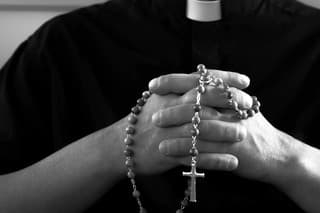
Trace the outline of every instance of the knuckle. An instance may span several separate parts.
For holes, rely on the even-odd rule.
[[[182,129],[183,132],[182,133],[183,136],[190,136],[191,135],[191,131],[193,127],[192,128],[192,124],[188,123],[189,124],[185,124]]]
[[[247,109],[251,108],[252,104],[252,98],[246,93],[241,90],[240,90],[236,88],[232,88],[232,91],[235,99],[239,104],[242,108]]]
[[[173,75],[171,74],[166,74],[168,75],[163,75],[159,77],[159,87],[164,86],[170,86],[171,80],[172,82]]]
[[[219,117],[221,113],[220,113],[216,110],[212,108],[208,107],[210,108],[206,107],[205,110],[206,115],[207,117],[212,119],[213,118]]]
[[[168,79],[167,75],[163,75],[158,78],[158,82],[159,86],[162,86],[167,84],[168,83]]]
[[[243,93],[239,90],[238,89],[234,89],[235,98],[236,100],[239,104],[241,106],[245,108],[247,107],[246,98],[245,98]]]
[[[236,141],[242,141],[245,137],[245,131],[246,133],[245,129],[242,124],[236,124],[235,130],[236,129],[235,133],[234,138]]]
[[[224,80],[228,82],[231,83],[237,80],[236,77],[237,75],[233,72],[227,72],[225,73],[226,79]]]
[[[193,89],[192,90],[186,93],[182,96],[182,103],[189,104],[195,103],[196,97],[195,99],[196,95],[196,91],[197,90]]]
[[[225,166],[225,164],[222,158],[221,157],[217,157],[215,161],[215,167],[218,169],[223,169]]]
[[[202,121],[199,126],[200,132],[200,136],[201,136],[208,135],[206,134],[210,131],[208,131],[210,127],[209,126],[209,122]]]
[[[222,134],[224,137],[225,138],[232,138],[232,140],[235,134],[234,131],[235,133],[235,129],[230,127],[231,126],[226,126],[222,128]]]
[[[179,153],[180,155],[184,155],[188,153],[189,149],[189,144],[191,143],[188,143],[184,142],[186,141],[180,140],[176,143],[178,144],[176,148],[178,149],[176,150],[178,154]]]
[[[181,144],[179,141],[175,141],[171,143],[168,147],[169,153],[171,153],[173,155],[177,155],[179,152]]]
[[[188,144],[190,143],[185,143],[185,141],[177,139],[177,140],[170,141],[172,142],[168,145],[167,150],[170,155],[180,156],[185,155],[187,154],[189,149],[188,148]]]
[[[164,117],[163,113],[164,115],[163,110],[161,110],[157,113],[156,118],[156,123],[159,125],[163,125],[163,118]]]
[[[239,140],[240,139],[239,135],[240,137],[240,133],[241,129],[240,131],[240,126],[236,124],[234,128],[233,127],[234,131],[232,131],[231,135],[230,133],[231,139],[235,140]]]
[[[201,111],[200,109],[199,115],[201,119],[205,119],[209,117],[209,113],[207,107],[203,107]]]
[[[241,84],[243,81],[242,75],[238,73],[233,73],[234,77],[234,79],[236,82]]]
[[[246,95],[245,98],[246,101],[245,102],[248,109],[250,109],[252,107],[253,103],[253,102],[252,98],[248,95]]]
[[[231,159],[226,157],[227,156],[219,156],[218,158],[217,156],[216,163],[216,168],[220,170],[229,170],[234,167]]]

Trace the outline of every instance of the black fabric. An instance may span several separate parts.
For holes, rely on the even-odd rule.
[[[316,124],[320,117],[317,110],[320,104],[319,89],[316,76],[320,66],[320,11],[291,0],[223,0],[223,20],[212,23],[200,23],[187,20],[184,16],[185,1],[153,0],[137,0],[132,2],[121,0],[81,9],[55,18],[44,25],[21,45],[0,72],[0,170],[1,174],[18,170],[34,163],[70,143],[97,130],[105,127],[127,115],[131,107],[152,78],[163,74],[175,72],[193,72],[197,63],[204,63],[209,67],[248,74],[252,81],[248,92],[258,96],[263,104],[262,110],[266,118],[278,128],[309,144],[319,147]],[[190,205],[185,212],[287,212],[296,213],[303,211],[274,187],[266,184],[241,178],[228,173],[207,171],[207,177],[198,186],[200,192],[196,208]],[[183,195],[186,183],[181,176],[181,167],[161,175],[138,178],[138,184],[141,189],[145,206],[153,213],[175,212]],[[130,195],[130,185],[127,180],[123,180],[86,212],[109,212],[112,208],[118,212],[137,212],[137,207]]]

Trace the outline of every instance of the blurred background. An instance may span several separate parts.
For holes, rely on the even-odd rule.
[[[0,0],[0,68],[1,68],[21,42],[28,38],[28,36],[34,32],[39,26],[49,19],[55,16],[75,9],[81,7],[89,5],[107,1],[105,0]]]

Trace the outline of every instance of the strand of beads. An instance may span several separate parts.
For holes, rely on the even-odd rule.
[[[134,140],[134,136],[136,133],[135,125],[138,121],[138,116],[142,110],[143,107],[151,95],[152,94],[150,91],[146,91],[142,93],[142,98],[138,99],[137,102],[136,106],[135,106],[131,109],[131,113],[128,118],[128,122],[129,124],[126,129],[126,136],[124,140],[126,147],[124,151],[125,159],[126,157],[125,164],[128,170],[127,174],[128,178],[129,178],[132,185],[132,189],[133,189],[132,195],[136,200],[139,207],[139,213],[147,213],[147,211],[143,206],[140,198],[141,194],[139,190],[137,188],[136,181],[135,179],[136,175],[134,171],[135,162],[134,161],[134,155],[133,146],[135,142]],[[190,194],[190,190],[188,189],[186,190],[185,191],[185,195],[184,199],[180,202],[180,208],[175,212],[179,213],[183,213],[183,210],[187,207],[188,203],[188,198]]]
[[[142,93],[142,98],[138,99],[137,102],[136,106],[131,109],[131,113],[128,118],[128,122],[129,124],[126,129],[126,136],[124,140],[126,147],[124,151],[125,159],[126,157],[125,164],[128,170],[127,174],[128,178],[129,178],[132,185],[132,189],[133,189],[132,195],[136,200],[139,207],[139,213],[147,213],[147,211],[143,206],[140,198],[141,194],[139,190],[137,188],[136,181],[135,179],[136,175],[134,171],[135,162],[134,161],[134,155],[133,146],[135,142],[134,140],[134,136],[136,133],[135,125],[138,121],[138,116],[142,110],[143,107],[151,95],[152,94],[150,91],[146,91]],[[188,189],[186,190],[185,191],[185,195],[184,199],[180,202],[180,208],[175,212],[179,213],[183,213],[183,210],[187,207],[188,203],[188,198],[190,194],[190,190]]]
[[[254,116],[255,114],[260,112],[260,108],[261,104],[258,100],[256,96],[252,96],[252,99],[253,103],[251,108],[249,109],[240,109],[237,101],[233,99],[233,95],[229,85],[220,78],[218,78],[212,75],[208,74],[207,81],[209,82],[207,85],[222,89],[226,95],[227,103],[236,113],[235,116],[239,119],[244,120]],[[202,70],[206,70],[205,66],[201,64],[202,65],[198,65],[198,72],[200,73],[204,71]]]
[[[189,152],[191,156],[191,171],[189,172],[183,172],[183,176],[187,176],[190,177],[190,202],[197,202],[196,195],[196,178],[202,177],[202,178],[206,177],[204,173],[198,173],[196,169],[197,169],[197,165],[199,152],[197,148],[198,137],[200,133],[199,126],[201,122],[200,114],[201,108],[201,96],[205,93],[206,89],[206,87],[212,80],[211,76],[209,75],[208,71],[203,65],[199,65],[197,69],[200,74],[199,82],[199,86],[197,88],[196,102],[194,106],[193,105],[194,113],[194,114],[192,118],[192,124],[193,128],[191,131],[191,140],[192,146]]]
[[[246,119],[253,116],[260,111],[261,105],[256,96],[252,96],[253,104],[251,108],[243,110],[239,108],[238,103],[233,99],[233,95],[228,84],[226,83],[220,78],[210,75],[204,65],[198,65],[197,69],[200,74],[199,85],[197,88],[196,102],[194,106],[193,105],[194,113],[192,120],[193,129],[191,130],[192,146],[190,150],[191,160],[191,172],[183,172],[183,176],[187,176],[191,178],[189,182],[189,187],[185,191],[185,196],[180,203],[180,207],[175,213],[182,213],[187,206],[189,201],[192,202],[196,202],[196,178],[205,176],[205,173],[196,173],[199,152],[197,148],[198,137],[200,133],[199,126],[201,122],[200,114],[201,108],[201,97],[206,91],[206,87],[209,85],[218,88],[222,88],[226,94],[227,102],[232,109],[236,111],[236,117],[239,119]],[[134,153],[133,146],[135,142],[133,137],[136,133],[136,130],[134,126],[138,121],[138,116],[148,99],[151,95],[151,91],[145,91],[140,99],[137,100],[136,106],[132,108],[131,113],[128,118],[129,125],[126,129],[126,136],[124,140],[126,147],[124,151],[124,154],[126,158],[125,164],[128,170],[127,175],[131,182],[133,190],[132,194],[139,206],[139,213],[147,213],[146,209],[143,206],[140,197],[141,194],[137,188],[135,177],[136,175],[134,169],[135,162],[134,161]]]
[[[206,92],[206,88],[208,85],[212,86],[216,88],[222,88],[226,95],[227,101],[229,105],[236,113],[236,117],[239,119],[246,119],[255,115],[255,113],[259,113],[260,104],[261,105],[256,96],[252,96],[253,102],[252,108],[248,109],[243,109],[245,110],[240,109],[238,103],[233,99],[233,95],[230,89],[230,86],[221,79],[209,74],[208,71],[204,65],[200,64],[197,68],[197,70],[200,75],[199,81],[199,85],[197,88],[196,102],[194,106],[194,114],[192,120],[193,129],[191,130],[192,140],[191,139],[192,146],[190,150],[191,160],[191,172],[183,172],[183,176],[187,176],[191,178],[190,181],[190,202],[197,202],[196,197],[196,178],[201,177],[203,178],[206,175],[203,173],[197,173],[196,168],[197,170],[197,164],[199,152],[197,148],[198,137],[200,133],[199,126],[201,122],[200,114],[201,108],[201,96]],[[176,213],[183,212],[182,210]]]
[[[138,116],[142,110],[143,107],[151,95],[151,91],[144,91],[141,98],[137,100],[137,102],[136,106],[132,108],[131,113],[128,118],[129,125],[126,129],[126,136],[124,140],[126,147],[124,151],[124,154],[126,158],[125,164],[128,170],[127,175],[131,182],[133,190],[132,194],[133,196],[136,200],[138,204],[139,208],[139,213],[147,213],[146,209],[143,206],[140,197],[140,192],[137,188],[135,177],[134,164],[135,164],[134,159],[134,155],[133,146],[135,142],[133,137],[136,132],[136,130],[134,126],[138,121]]]

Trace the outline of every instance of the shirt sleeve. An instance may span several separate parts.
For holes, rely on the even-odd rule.
[[[51,31],[53,31],[53,25],[57,25],[53,20],[43,26],[24,42],[20,45],[8,62],[5,64],[0,73],[0,169],[0,174],[11,172],[20,169],[38,161],[54,151],[54,147],[52,143],[51,113],[52,89],[52,71],[54,66],[50,60],[50,52],[47,45],[52,37]]]

